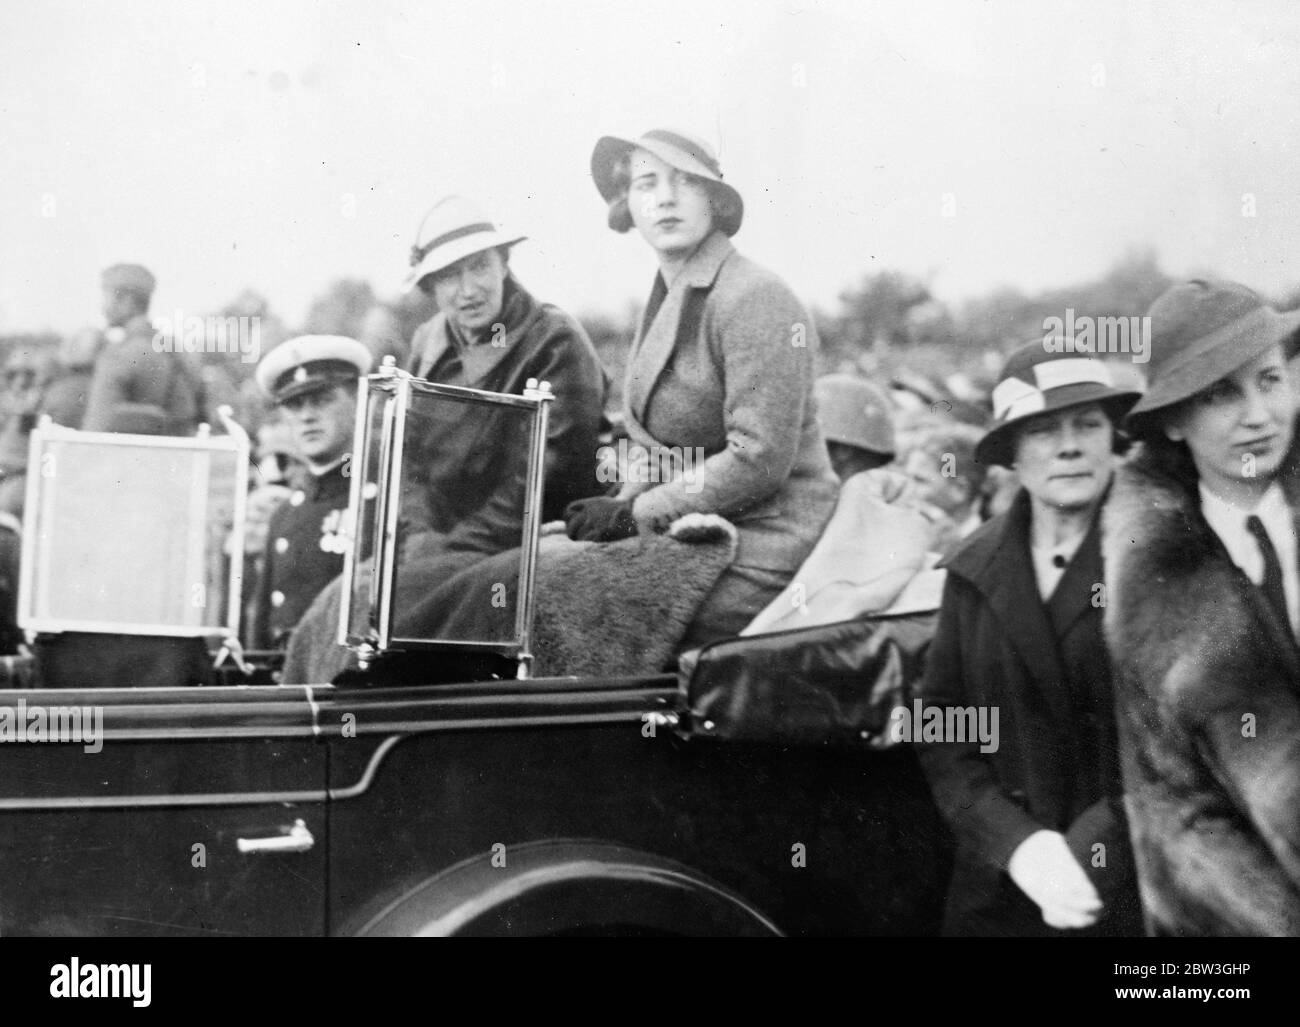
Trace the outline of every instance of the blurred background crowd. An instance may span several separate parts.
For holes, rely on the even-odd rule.
[[[1009,471],[979,466],[972,453],[990,414],[989,392],[1007,352],[1042,335],[1044,318],[1061,317],[1066,309],[1096,317],[1141,315],[1172,282],[1152,252],[1133,252],[1097,279],[1030,295],[1007,288],[951,306],[934,297],[923,279],[890,270],[865,275],[830,308],[813,308],[820,342],[819,373],[863,378],[879,388],[894,437],[892,468],[909,478],[935,529],[931,549],[941,554],[1003,506],[1014,484]],[[62,338],[51,334],[0,336],[0,360],[5,371],[0,406],[0,515],[22,521],[30,431],[43,414],[67,427],[80,427],[95,358],[104,345],[104,330],[91,325]],[[305,473],[289,435],[253,379],[254,364],[226,351],[186,354],[203,382],[207,421],[220,432],[216,407],[228,404],[254,441],[246,547],[248,573],[255,575],[270,515]],[[257,318],[263,355],[286,338],[302,333],[347,335],[370,348],[376,366],[388,355],[404,366],[413,331],[435,313],[432,301],[417,290],[390,300],[378,296],[368,282],[348,278],[331,283],[310,307],[302,324],[286,325],[265,297],[249,288],[211,316]],[[578,314],[612,380],[608,411],[617,425],[624,365],[640,311],[633,304],[620,312],[587,312]],[[1118,382],[1141,385],[1143,366],[1120,354],[1109,359]],[[1275,299],[1282,310],[1300,306],[1299,287]]]

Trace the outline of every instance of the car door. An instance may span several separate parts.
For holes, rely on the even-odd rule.
[[[137,935],[321,935],[325,929],[326,803],[325,746],[316,739],[311,688],[263,687],[19,690],[0,691],[0,935],[111,936]]]

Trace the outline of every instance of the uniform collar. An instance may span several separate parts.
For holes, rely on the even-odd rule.
[[[339,484],[348,480],[343,471],[350,463],[350,454],[344,456],[337,464],[318,474],[312,470],[310,480],[306,482],[303,490],[307,498],[314,501],[322,497],[321,495],[335,491]]]

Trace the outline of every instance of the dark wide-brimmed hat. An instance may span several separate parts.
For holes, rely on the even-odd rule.
[[[1233,282],[1198,279],[1172,286],[1155,301],[1147,313],[1152,322],[1147,392],[1130,412],[1126,426],[1134,435],[1151,435],[1163,418],[1154,415],[1190,398],[1279,344],[1289,360],[1300,346],[1300,311],[1280,313],[1249,288]]]
[[[615,172],[620,161],[635,149],[645,149],[672,167],[707,181],[710,189],[726,196],[730,201],[722,212],[715,212],[716,228],[733,237],[740,228],[743,217],[743,200],[739,192],[725,181],[717,158],[712,149],[702,140],[676,130],[659,128],[650,130],[635,140],[612,136],[601,137],[594,148],[591,160],[591,173],[600,194],[611,209],[610,224],[622,232],[631,227],[630,219],[623,224],[626,202],[626,183],[620,183]],[[621,203],[623,211],[614,211]]]
[[[1021,423],[1041,414],[1092,403],[1100,403],[1116,427],[1140,396],[1140,392],[1116,388],[1110,371],[1105,362],[1077,352],[1070,339],[1047,339],[1025,344],[1010,355],[993,390],[994,425],[976,446],[975,455],[981,464],[1011,467],[1014,461],[1015,440]]]
[[[256,367],[255,377],[260,389],[278,405],[294,397],[323,389],[332,385],[353,382],[368,372],[372,359],[370,351],[358,341],[343,336],[309,335],[290,339],[272,349]]]

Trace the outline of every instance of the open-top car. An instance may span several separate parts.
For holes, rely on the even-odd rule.
[[[656,621],[674,599],[637,590],[601,596],[615,628],[644,619],[645,647],[626,631],[576,630],[563,583],[582,589],[582,563],[609,564],[602,552],[549,545],[540,520],[548,391],[541,382],[520,397],[431,385],[387,368],[361,382],[348,561],[331,657],[348,658],[333,679],[286,685],[279,654],[240,653],[236,637],[241,584],[232,572],[221,603],[211,597],[224,568],[211,558],[210,524],[222,480],[241,489],[247,441],[221,435],[189,449],[123,435],[115,441],[47,427],[35,432],[32,467],[56,452],[56,474],[33,480],[27,512],[22,614],[38,655],[0,694],[0,935],[925,934],[938,929],[948,845],[910,750],[889,743],[887,715],[917,675],[933,618],[904,614],[721,642],[696,654],[681,673]],[[440,583],[475,613],[458,621],[436,610],[417,618],[400,601],[405,562],[414,550],[412,507],[465,484],[426,474],[422,443],[445,418],[480,419],[484,431],[518,433],[520,465],[494,469],[518,479],[517,536],[488,546]],[[114,517],[132,480],[104,468],[150,465],[185,506],[147,524],[113,523],[126,548],[156,544],[156,564],[137,580],[97,578],[102,564],[82,536],[96,506]],[[115,650],[197,640],[222,663],[207,684],[139,687],[120,661],[59,661],[60,643],[90,637]],[[683,566],[724,560],[726,533],[609,543],[614,559]],[[98,498],[75,476],[95,478]]]

